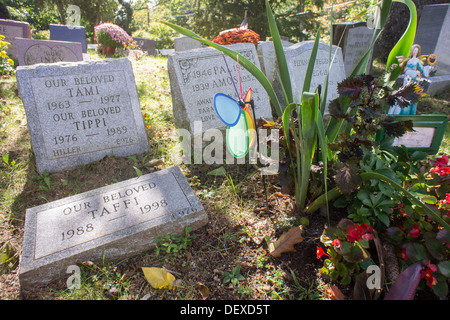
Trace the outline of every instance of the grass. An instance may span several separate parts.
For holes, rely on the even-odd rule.
[[[0,254],[6,252],[10,255],[9,269],[0,272],[0,299],[93,299],[201,299],[205,297],[204,288],[208,287],[207,299],[323,299],[327,284],[316,276],[322,262],[315,260],[315,250],[326,218],[318,216],[311,218],[311,225],[305,229],[305,240],[301,245],[301,250],[278,259],[272,258],[267,252],[266,238],[277,238],[281,232],[298,223],[298,217],[292,214],[293,200],[288,198],[271,198],[272,212],[257,210],[265,204],[259,173],[251,165],[224,165],[225,175],[208,175],[219,165],[179,165],[208,214],[210,222],[187,241],[185,235],[180,235],[175,245],[183,248],[174,254],[172,250],[151,250],[123,261],[85,261],[80,263],[81,285],[79,289],[69,290],[64,279],[59,280],[38,291],[23,296],[20,292],[17,263],[23,239],[25,209],[176,165],[171,153],[176,146],[175,130],[166,57],[146,57],[132,62],[140,104],[144,119],[150,148],[148,153],[131,157],[111,157],[68,171],[49,174],[38,174],[27,128],[24,108],[18,95],[14,76],[2,79],[0,83],[0,208]],[[173,290],[155,290],[147,283],[140,268],[148,266],[163,267],[171,271],[181,284]],[[448,114],[450,93],[437,97],[427,97],[419,105],[419,112]],[[267,177],[269,195],[279,190],[275,177]],[[450,152],[450,129],[448,129],[441,147],[442,152]],[[170,248],[170,240],[163,237],[160,241],[160,248]],[[104,58],[90,51],[93,60]]]

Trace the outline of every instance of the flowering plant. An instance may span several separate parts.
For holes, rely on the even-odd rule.
[[[1,35],[0,36],[0,75],[9,74],[14,73],[14,61],[8,57],[7,53],[6,52],[10,43],[2,40],[6,39],[5,38],[5,36]]]
[[[354,274],[358,273],[361,269],[365,269],[369,266],[374,264],[368,251],[369,247],[369,241],[374,238],[374,229],[370,226],[366,224],[359,224],[345,218],[340,221],[336,227],[332,227],[325,229],[321,237],[321,241],[327,248],[326,253],[322,247],[317,247],[317,258],[320,259],[324,256],[328,257],[324,262],[324,266],[320,269],[321,274],[329,276],[333,280],[341,279],[341,283],[345,285],[350,283]]]
[[[260,35],[253,31],[249,29],[243,29],[237,28],[235,29],[231,29],[223,31],[213,39],[213,42],[222,45],[228,45],[238,43],[252,43],[256,45],[258,44],[260,39]]]
[[[114,24],[110,23],[102,23],[94,28],[96,38],[97,42],[105,46],[110,46],[118,48],[122,46],[126,48],[130,44],[134,41],[132,39],[125,30],[118,26]]]
[[[418,289],[422,289],[426,286],[430,287],[437,296],[444,297],[448,295],[448,283],[450,276],[450,232],[438,223],[430,219],[424,211],[411,203],[406,199],[402,199],[393,212],[395,217],[393,225],[386,229],[386,239],[399,247],[399,259],[402,269],[406,268],[417,262],[424,262],[420,275],[423,280]],[[446,154],[440,157],[422,162],[421,173],[417,174],[419,183],[413,184],[409,189],[429,205],[438,209],[444,221],[450,221],[450,181],[447,176],[449,175],[449,158]]]

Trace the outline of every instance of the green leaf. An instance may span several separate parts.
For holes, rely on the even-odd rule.
[[[389,219],[388,215],[387,215],[383,213],[377,213],[376,215],[379,220],[385,225],[387,226],[385,227],[389,227],[390,223],[390,219]]]
[[[310,91],[310,87],[312,76],[317,54],[320,37],[320,26],[317,31],[315,41],[312,49],[310,58],[309,60],[307,69],[305,75],[303,86],[302,93]]]
[[[281,42],[281,38],[278,29],[272,10],[269,3],[269,0],[265,0],[266,10],[268,22],[276,55],[279,71],[281,83],[287,99],[286,104],[293,103],[293,95],[291,81],[283,46]]]
[[[425,245],[426,247],[433,257],[439,260],[442,260],[444,257],[444,252],[445,248],[443,244],[437,240],[435,239],[428,239],[425,241]]]
[[[410,14],[410,17],[408,25],[404,33],[400,39],[397,43],[393,48],[389,54],[386,65],[387,70],[393,63],[398,63],[397,56],[405,56],[405,57],[409,56],[410,51],[414,41],[417,24],[417,17],[416,8],[414,4],[411,0],[394,0],[395,2],[399,2],[404,4],[408,6]],[[394,78],[390,80],[395,80]]]
[[[402,241],[404,237],[404,233],[403,232],[400,228],[396,227],[391,227],[386,229],[386,234],[389,240],[390,240],[393,242],[398,244]]]
[[[444,261],[439,263],[438,263],[437,267],[438,267],[439,272],[443,275],[448,278],[450,278],[450,261]]]
[[[413,262],[416,262],[427,258],[427,254],[426,250],[424,246],[418,243],[408,243],[406,246],[406,254],[409,259]]]

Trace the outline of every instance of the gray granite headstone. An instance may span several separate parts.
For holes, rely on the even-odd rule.
[[[182,36],[174,39],[174,45],[175,51],[179,52],[182,51],[186,51],[195,49],[202,48],[202,43],[199,41],[186,36]]]
[[[430,83],[426,94],[433,95],[438,94],[450,89],[450,56],[449,52],[450,44],[450,4],[425,5],[418,24],[414,43],[421,45],[421,55],[435,54],[437,57],[437,62],[434,66],[436,71],[435,75],[429,78]]]
[[[68,63],[40,64],[29,66],[19,66],[16,71],[19,93],[24,105],[33,150],[35,154],[38,171],[58,171],[99,160],[106,156],[125,156],[142,153],[148,151],[148,143],[136,88],[131,62],[126,58]]]
[[[367,27],[365,23],[357,22],[359,23],[350,23],[335,25],[333,25],[333,45],[341,46],[346,76],[348,77],[356,66],[357,64],[369,48],[373,36],[374,30]],[[368,73],[370,70],[371,61],[372,57],[370,58],[367,70]]]
[[[28,209],[25,218],[25,229],[22,254],[20,262],[19,278],[22,289],[27,289],[47,282],[65,274],[68,266],[74,265],[79,261],[98,261],[103,259],[112,260],[125,259],[154,247],[153,240],[159,236],[183,232],[188,225],[194,230],[206,224],[208,219],[205,211],[178,166],[159,171],[135,178]]]
[[[81,44],[83,53],[87,53],[87,48],[86,39],[85,28],[81,26],[69,26],[63,25],[51,24],[49,25],[50,35],[50,40],[67,41],[78,42]]]
[[[16,38],[16,43],[19,65],[23,66],[41,63],[71,62],[83,61],[83,56],[81,44],[77,42],[38,40],[32,39]]]
[[[6,37],[5,38],[4,41],[9,42],[8,50],[7,52],[10,57],[17,60],[17,54],[15,38],[17,37],[26,38],[31,38],[31,31],[30,26],[27,22],[19,21],[4,19],[0,19],[0,34]]]
[[[137,46],[142,50],[148,53],[148,55],[152,55],[154,56],[156,55],[156,51],[155,42],[153,39],[149,39],[133,37],[133,39],[136,43]]]
[[[437,56],[437,62],[435,66],[436,71],[436,75],[446,75],[450,74],[450,56],[449,52],[450,48],[450,3],[445,4],[429,5],[424,6],[417,29],[414,43],[421,45],[421,55],[434,54]]]
[[[306,72],[311,55],[312,49],[314,45],[314,41],[308,41],[304,42],[298,43],[285,49],[285,53],[290,74],[292,83],[292,87],[294,94],[294,99],[297,103],[301,101],[301,93],[303,88]],[[327,99],[328,102],[338,97],[337,88],[337,84],[346,78],[345,73],[343,59],[341,50],[338,46],[333,46],[331,55],[332,63],[331,69],[329,73]],[[323,85],[328,72],[329,56],[329,45],[319,43],[316,59],[309,91],[314,92],[319,85]]]
[[[204,48],[183,52],[179,52],[169,55],[168,62],[168,68],[170,80],[174,118],[178,127],[188,129],[192,134],[195,121],[202,123],[202,132],[212,128],[222,129],[227,128],[216,114],[214,107],[214,94],[223,93],[237,99],[236,91],[231,79],[222,53],[214,48]],[[272,112],[267,93],[257,79],[241,66],[240,70],[243,94],[251,87],[252,91],[252,97],[255,103],[255,113],[257,118],[272,119]],[[259,63],[255,46],[249,42],[226,46],[241,54],[259,67]],[[238,72],[238,64],[229,57],[225,56],[238,91],[240,92]]]

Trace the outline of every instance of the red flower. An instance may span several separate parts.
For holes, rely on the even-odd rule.
[[[402,251],[401,255],[402,253],[402,259],[405,261],[409,260],[408,259],[406,252],[406,248],[403,248]]]
[[[426,279],[428,285],[429,285],[432,289],[434,285],[437,284],[437,279],[431,274],[437,270],[437,267],[433,264],[429,263],[431,262],[429,260],[425,269],[421,271],[421,277],[422,279]]]
[[[443,156],[437,159],[435,163],[438,167],[447,167],[448,165],[449,158],[448,155],[443,155]]]
[[[450,203],[450,193],[446,193],[446,197],[445,201]]]
[[[443,167],[440,173],[441,176],[445,176],[450,174],[450,168],[446,167],[444,169]]]
[[[321,259],[323,255],[330,256],[324,252],[322,247],[317,247],[317,252],[316,250],[317,258],[317,259]]]
[[[416,238],[418,238],[420,234],[420,229],[418,224],[414,224],[410,231],[409,232],[411,236],[411,237]]]

